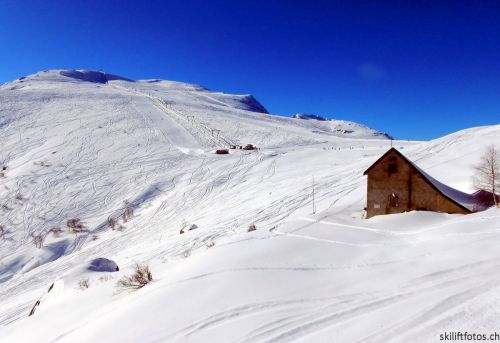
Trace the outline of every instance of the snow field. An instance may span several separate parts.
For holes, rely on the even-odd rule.
[[[107,83],[86,82],[51,71],[0,87],[0,131],[3,136],[0,161],[8,166],[5,178],[0,178],[0,224],[7,228],[7,240],[0,243],[0,341],[5,342],[85,342],[94,341],[121,342],[207,342],[370,341],[374,342],[433,341],[445,330],[493,332],[498,321],[499,280],[494,270],[498,269],[499,211],[495,209],[467,216],[417,212],[361,220],[367,186],[362,172],[391,146],[387,140],[373,139],[370,129],[360,126],[350,139],[337,137],[329,123],[280,117],[248,111],[247,98],[210,92],[198,86],[173,82],[112,80]],[[471,171],[485,145],[498,142],[500,126],[470,129],[429,142],[394,141],[394,145],[434,178],[469,192]],[[150,264],[155,282],[134,293],[119,290],[115,283],[124,275],[129,275],[136,261]],[[31,235],[62,227],[72,218],[80,218],[88,231],[78,234],[48,235],[41,250],[33,247]],[[111,258],[121,269],[117,272],[92,272],[87,269],[90,260],[100,257]],[[228,144],[256,144],[260,149],[252,152],[236,150],[222,157],[212,151]],[[314,174],[317,213],[312,215],[312,178]],[[112,217],[124,228],[111,231],[106,221]],[[26,317],[37,299],[42,299],[33,317]],[[199,228],[179,234],[181,227],[195,223]],[[133,217],[125,222],[122,213],[133,208]],[[88,279],[90,287],[82,290],[79,281]],[[248,225],[256,223],[257,231],[247,232]],[[47,294],[48,287],[55,282],[54,290]]]

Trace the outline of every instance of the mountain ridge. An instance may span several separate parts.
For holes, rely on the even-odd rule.
[[[123,81],[137,84],[137,87],[145,88],[144,85],[148,84],[155,85],[166,88],[166,91],[174,89],[180,91],[205,93],[206,96],[215,98],[210,101],[215,102],[222,103],[229,107],[253,112],[273,115],[251,94],[244,94],[238,95],[215,92],[197,84],[193,84],[176,81],[172,81],[156,79],[142,80],[135,80],[102,71],[63,69],[55,69],[51,70],[46,70],[22,77],[14,81],[4,84],[3,87],[13,89],[18,89],[28,82],[87,82],[99,85],[106,85],[110,83]],[[364,125],[348,121],[336,120],[324,120],[329,123],[317,124],[311,124],[311,131],[317,133],[349,137],[369,138],[370,137],[388,139],[392,139],[392,137],[384,132],[371,129]],[[316,115],[312,115],[316,118],[302,114],[293,115],[292,118],[309,119],[325,118]],[[146,91],[151,93],[151,87]],[[128,84],[129,88],[135,87]]]

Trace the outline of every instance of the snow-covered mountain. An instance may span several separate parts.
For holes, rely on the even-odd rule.
[[[354,122],[343,120],[329,119],[320,115],[312,114],[296,113],[291,118],[311,121],[308,125],[314,125],[318,128],[317,133],[327,133],[344,137],[363,138],[375,137],[379,138],[394,139],[386,133],[368,128],[367,126]]]
[[[386,137],[354,122],[351,134],[335,130],[335,122],[271,116],[253,96],[216,93],[196,85],[160,80],[135,81],[102,72],[55,70],[38,73],[0,86],[0,226],[0,342],[136,342],[204,342],[331,341],[332,336],[341,341],[433,341],[447,329],[494,331],[500,315],[493,304],[500,289],[496,270],[500,240],[499,209],[466,216],[419,212],[361,220],[367,182],[361,173],[391,146]],[[433,177],[461,190],[470,191],[472,170],[486,144],[499,144],[500,125],[468,129],[430,142],[394,141],[394,145]],[[135,262],[150,264],[154,282],[135,292],[120,291],[116,281],[131,273]],[[120,271],[97,272],[87,268],[94,258],[107,258],[116,262]],[[232,145],[254,144],[259,150],[231,149],[228,155],[215,155],[214,150]],[[312,177],[313,175],[316,213],[312,215]],[[37,300],[41,300],[32,316],[27,317]],[[258,230],[247,232],[252,223]]]

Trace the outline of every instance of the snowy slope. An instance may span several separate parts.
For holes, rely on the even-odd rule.
[[[252,98],[211,92],[199,86],[161,80],[133,81],[103,73],[47,71],[0,86],[1,165],[7,167],[0,179],[0,223],[7,232],[0,244],[0,342],[138,342],[201,342],[332,341],[332,336],[342,341],[434,341],[444,329],[494,330],[499,316],[494,304],[498,296],[496,266],[500,233],[498,209],[466,216],[425,213],[412,213],[361,220],[366,184],[362,172],[391,146],[388,141],[358,132],[360,138],[344,138],[328,133],[314,121],[271,116]],[[500,125],[467,130],[429,142],[394,141],[395,146],[436,179],[466,191],[470,190],[470,171],[485,144],[499,143]],[[156,281],[135,293],[118,292],[117,279],[131,273],[134,262],[149,262]],[[92,272],[86,268],[95,257],[111,258],[121,267],[119,272]],[[213,155],[213,150],[231,143],[258,145],[259,151],[234,150],[228,155]],[[54,226],[65,230],[59,236],[49,233],[41,250],[33,246],[31,235],[48,232]],[[66,220],[79,217],[88,231],[77,235],[67,232]],[[111,231],[106,221],[112,217],[124,228]],[[312,174],[315,185],[316,214],[312,216]],[[134,210],[134,216],[125,223],[121,216],[127,208]],[[178,234],[185,224],[196,224],[198,229]],[[41,302],[32,318],[26,316],[37,299]],[[82,290],[77,284],[89,278],[90,288]],[[246,232],[251,223],[255,223],[258,231]]]
[[[318,129],[314,132],[319,133],[335,135],[342,137],[354,138],[359,137],[364,138],[371,137],[391,139],[394,138],[386,133],[368,128],[367,126],[353,122],[344,120],[328,119],[319,115],[298,113],[291,116],[293,117],[291,118],[309,121],[307,125],[314,125]]]

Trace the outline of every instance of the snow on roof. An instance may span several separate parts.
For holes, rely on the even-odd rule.
[[[408,160],[409,163],[441,193],[448,198],[453,201],[472,212],[478,210],[479,205],[474,195],[465,193],[451,187],[442,183],[431,176],[425,172],[412,162]]]

